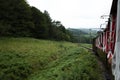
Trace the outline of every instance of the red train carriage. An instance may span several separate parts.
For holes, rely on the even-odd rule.
[[[112,70],[114,77],[115,75],[115,80],[120,80],[120,0],[113,0],[113,1],[109,17],[107,26],[106,27],[103,31],[99,31],[98,33],[99,33],[97,37],[92,41],[94,41],[93,48],[95,48],[94,51],[97,50],[95,51],[99,53],[98,49],[104,53],[105,54],[108,61],[112,66]],[[100,53],[99,55],[101,55]]]
[[[97,48],[98,48],[107,54],[107,58],[110,59],[111,59],[113,54],[114,54],[114,50],[116,35],[116,12],[117,11],[113,10],[115,6],[115,1],[116,1],[118,0],[114,0],[113,3],[111,11],[109,21],[108,19],[108,23],[105,29],[103,30],[105,31],[100,31],[98,32],[98,36],[96,38],[95,43]]]

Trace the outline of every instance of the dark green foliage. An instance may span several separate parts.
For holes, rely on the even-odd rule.
[[[5,36],[3,35],[10,36],[31,36],[30,34],[30,30],[28,30],[34,27],[32,22],[31,21],[31,13],[30,6],[24,1],[26,0],[6,0],[8,1],[1,0],[0,3],[0,25],[2,25],[1,28],[3,29],[0,29],[0,32],[2,32],[0,35],[1,36]]]
[[[53,21],[52,23],[52,27],[51,25],[49,32],[50,36],[51,37],[57,40],[61,40],[70,41],[72,38],[70,32],[69,34],[69,30],[68,32],[63,25],[62,25],[60,21]]]
[[[35,26],[33,30],[33,37],[40,38],[47,38],[48,36],[48,25],[46,24],[48,24],[44,14],[36,8],[35,7],[31,7],[32,15],[32,20]]]
[[[35,7],[31,7],[27,4],[25,0],[10,0],[4,1],[6,0],[0,0],[0,36],[5,36],[22,37],[33,37],[43,39],[61,40],[65,40],[70,41],[71,35],[67,33],[65,27],[58,21],[55,22],[55,25],[51,18],[48,12],[46,11],[42,12],[36,8]]]

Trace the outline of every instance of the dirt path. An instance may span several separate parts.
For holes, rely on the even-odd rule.
[[[102,71],[102,74],[104,78],[104,80],[112,80],[112,78],[110,74],[103,63],[99,58],[100,57],[96,56],[98,61],[98,65],[99,64]]]
[[[91,52],[95,55],[98,61],[98,65],[99,64],[102,71],[102,73],[104,80],[113,80],[109,72],[106,68],[102,61],[101,61],[99,56],[95,54],[97,53],[93,52],[92,48],[84,47],[86,46],[80,46],[82,47],[89,50]]]

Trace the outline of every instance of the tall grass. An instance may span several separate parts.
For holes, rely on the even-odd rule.
[[[58,42],[46,40],[41,40],[30,38],[0,38],[0,80],[102,80],[102,79],[98,65],[96,60],[94,56],[89,53],[86,49],[81,48],[77,45],[72,43],[66,42]]]
[[[66,51],[66,52],[62,54],[64,55],[60,55],[60,57],[56,60],[50,63],[48,67],[47,68],[37,72],[37,73],[34,74],[28,79],[33,80],[103,80],[103,77],[102,77],[100,69],[97,63],[96,58],[87,51],[86,50],[86,49],[75,47],[71,49]]]

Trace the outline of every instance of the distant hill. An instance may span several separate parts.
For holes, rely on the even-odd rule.
[[[93,28],[89,29],[78,29],[84,32],[88,33],[92,32],[90,33],[97,33],[97,29],[91,29]]]
[[[78,29],[70,28],[68,29],[73,36],[74,39],[73,42],[88,43],[91,43],[92,38],[96,36],[97,32],[97,30],[91,29]]]

